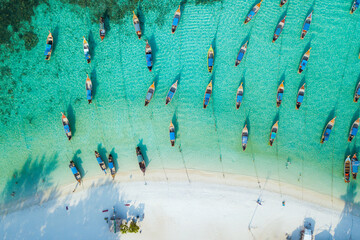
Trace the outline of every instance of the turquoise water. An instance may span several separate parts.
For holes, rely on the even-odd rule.
[[[3,201],[11,200],[10,192],[17,192],[16,198],[26,197],[42,189],[75,181],[67,164],[73,158],[86,178],[103,174],[94,158],[94,150],[99,149],[103,156],[111,152],[117,161],[118,173],[139,171],[134,148],[139,144],[149,160],[148,169],[187,168],[221,172],[234,173],[278,180],[338,197],[346,193],[347,186],[343,180],[343,161],[347,155],[360,150],[359,135],[350,143],[346,142],[349,129],[354,120],[359,117],[359,105],[352,101],[356,84],[360,80],[359,69],[360,12],[349,14],[352,1],[290,1],[281,9],[278,1],[265,0],[255,18],[248,25],[243,25],[244,19],[256,1],[185,1],[182,5],[182,16],[175,34],[171,34],[171,23],[179,2],[167,0],[143,1],[55,1],[49,0],[23,8],[23,18],[11,25],[4,24],[9,40],[2,37],[0,56],[2,130],[0,140],[0,189]],[[132,10],[138,12],[144,38],[148,40],[153,50],[153,72],[147,70],[145,58],[145,41],[137,39],[132,22]],[[48,29],[54,34],[55,47],[50,61],[43,60]],[[336,123],[329,141],[321,145],[320,138],[326,123],[336,115]],[[87,104],[85,89],[86,73],[91,77],[95,91],[93,104]],[[61,122],[61,111],[70,119],[73,136],[71,143],[67,140]],[[209,80],[213,78],[213,93],[207,110],[202,108],[204,92]],[[297,70],[301,57],[310,46],[312,47],[310,59],[305,71],[299,76]],[[312,25],[304,40],[300,40],[301,29],[306,16],[314,9]],[[277,41],[272,44],[273,30],[286,13],[285,28]],[[93,62],[87,65],[82,48],[82,36],[88,38]],[[170,86],[180,78],[177,92],[171,103],[165,107],[165,98]],[[269,129],[279,119],[279,131],[273,147],[268,146]],[[215,52],[215,63],[212,75],[207,70],[207,53],[211,43]],[[241,147],[241,131],[246,121],[249,131],[249,144],[245,153]],[[247,52],[239,67],[233,67],[240,47],[249,39]],[[235,109],[236,90],[242,81],[244,85],[244,97],[240,110]],[[297,91],[306,82],[305,99],[299,111],[295,110]],[[98,18],[102,15],[106,17],[107,32],[104,41],[100,42]],[[148,107],[143,107],[147,89],[154,80],[156,84],[155,94]],[[278,84],[285,80],[284,98],[280,107],[276,108],[276,93]],[[176,147],[170,147],[168,128],[171,119],[176,127]],[[286,168],[287,160],[292,163]]]

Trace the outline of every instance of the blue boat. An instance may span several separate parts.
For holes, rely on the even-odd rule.
[[[282,81],[282,82],[279,86],[277,92],[277,106],[278,108],[281,104],[283,98],[284,88],[284,81]]]
[[[241,83],[237,91],[236,98],[236,109],[240,109],[239,108],[242,102],[243,96],[243,83]]]
[[[106,166],[104,162],[101,158],[100,154],[96,151],[95,152],[95,156],[98,163],[100,167],[104,172],[106,175]]]
[[[102,42],[104,38],[105,36],[105,32],[106,34],[105,30],[104,19],[103,17],[100,17],[100,28],[99,32],[100,36]]]
[[[247,146],[248,138],[248,131],[246,123],[242,131],[242,145],[243,151],[245,151]]]
[[[304,83],[301,88],[300,88],[298,92],[296,105],[296,109],[297,111],[300,107],[303,101],[305,90],[305,83]]]
[[[89,105],[92,101],[92,83],[88,75],[87,74],[86,85],[86,94]]]
[[[242,60],[247,50],[247,48],[248,40],[241,48],[238,54],[235,64],[235,66],[238,66]]]
[[[307,64],[309,59],[311,47],[310,47],[308,51],[304,54],[302,58],[299,66],[298,73],[301,74],[303,70],[305,70]]]
[[[180,4],[176,12],[175,13],[173,20],[172,27],[172,34],[174,34],[179,23],[180,19],[181,12],[180,11]]]
[[[272,146],[277,134],[278,128],[278,120],[273,126],[271,130],[269,141],[270,146]]]
[[[177,89],[178,79],[171,87],[167,95],[166,100],[166,106],[169,102],[170,104],[170,102],[174,96],[175,93]]]
[[[153,66],[152,57],[152,51],[150,46],[147,40],[146,42],[146,46],[145,50],[146,58],[147,66],[150,72],[152,71],[152,64]]]
[[[305,20],[305,22],[304,22],[301,34],[301,39],[305,39],[304,38],[308,31],[312,20],[312,13],[314,12],[311,12],[307,17]]]
[[[286,16],[278,23],[278,24],[274,33],[273,39],[272,42],[275,42],[277,40],[281,33],[284,27]]]
[[[330,121],[329,121],[325,128],[323,132],[323,135],[322,135],[320,143],[325,143],[323,142],[328,141],[330,134],[335,123],[335,121],[336,117],[335,117]]]
[[[133,10],[133,22],[135,30],[136,33],[139,39],[141,39],[141,35],[142,35],[140,27],[140,23],[138,18],[135,14]]]
[[[72,135],[71,130],[70,128],[69,121],[65,115],[61,112],[62,116],[62,122],[66,135],[69,141],[70,139],[71,141]]]
[[[212,45],[211,45],[208,51],[208,71],[211,73],[213,69],[214,63],[214,51],[212,47]]]
[[[46,56],[45,60],[50,60],[52,51],[53,41],[53,37],[50,31],[49,32],[46,43],[46,47],[44,55]]]
[[[83,38],[83,44],[84,54],[88,64],[89,63],[91,62],[91,58],[89,48],[88,42],[86,40],[84,36]]]
[[[350,14],[352,14],[358,9],[360,4],[360,0],[354,0],[354,2],[350,11]]]
[[[112,178],[114,179],[115,177],[116,171],[112,155],[110,153],[108,159],[108,164]]]
[[[247,24],[249,21],[253,19],[258,12],[261,6],[261,4],[263,0],[261,0],[259,3],[254,6],[247,16],[244,22],[244,24]]]
[[[208,106],[210,99],[212,91],[212,80],[211,80],[207,87],[205,92],[203,104],[203,108],[206,109],[207,105]]]
[[[174,146],[175,140],[175,128],[172,122],[170,122],[169,132],[170,136],[171,147],[172,146]]]
[[[359,126],[360,118],[358,118],[352,125],[349,133],[348,142],[351,142],[353,139],[357,134]]]
[[[149,88],[147,92],[147,94],[145,100],[145,106],[147,106],[150,102],[154,94],[155,90],[155,86],[154,81],[151,86]]]
[[[146,168],[146,164],[145,163],[144,158],[141,152],[140,147],[136,147],[136,153],[139,165],[140,168],[144,175],[145,175]]]
[[[358,100],[360,97],[360,81],[359,81],[355,90],[354,99],[353,101],[356,102],[358,102]]]
[[[70,161],[69,167],[71,170],[76,180],[80,183],[81,183],[81,176],[75,165],[76,164],[72,161]]]
[[[352,158],[351,162],[352,164],[351,163],[352,167],[352,175],[354,180],[356,180],[357,175],[359,166],[359,162],[356,156],[356,153],[355,153]]]

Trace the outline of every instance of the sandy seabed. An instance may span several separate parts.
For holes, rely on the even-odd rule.
[[[301,228],[310,222],[316,239],[360,239],[360,218],[351,212],[351,208],[342,200],[282,183],[280,187],[278,182],[262,179],[260,184],[255,178],[236,175],[208,172],[190,170],[184,175],[185,170],[167,170],[149,170],[145,178],[140,174],[120,173],[113,182],[109,176],[87,179],[73,192],[75,184],[58,187],[2,209],[3,213],[0,226],[0,235],[2,239],[162,239],[205,239],[286,239],[287,235],[299,240]],[[139,217],[141,233],[124,235],[111,233],[104,218],[112,216],[113,205],[121,218]],[[256,202],[261,199],[261,206]],[[285,200],[285,207],[281,204]]]

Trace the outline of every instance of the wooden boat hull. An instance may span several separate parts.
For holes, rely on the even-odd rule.
[[[146,164],[145,163],[144,158],[139,147],[136,147],[136,154],[137,156],[140,169],[143,173],[145,175],[146,168]]]
[[[62,115],[62,122],[65,132],[66,135],[69,141],[71,140],[72,136],[71,130],[70,126],[69,121],[63,113],[61,113]]]
[[[81,177],[80,173],[76,167],[74,162],[71,159],[69,166],[69,167],[71,170],[77,182],[81,183]]]
[[[272,146],[274,141],[275,140],[278,129],[278,120],[273,126],[271,130],[270,136],[269,139],[269,145]]]
[[[283,98],[284,88],[284,80],[279,86],[277,92],[277,99],[276,97],[277,102],[277,106],[278,108],[281,104]]]
[[[92,83],[89,77],[90,76],[87,76],[86,83],[86,90],[87,98],[89,105],[92,101]]]
[[[349,183],[350,182],[350,178],[351,164],[350,158],[349,157],[351,156],[348,156],[345,161],[344,164],[344,179],[345,183]]]
[[[355,90],[354,97],[354,102],[356,102],[357,103],[360,97],[360,80]]]
[[[133,22],[135,30],[136,33],[139,39],[141,39],[142,34],[140,26],[140,23],[138,18],[133,11]]]
[[[305,91],[305,82],[301,88],[300,88],[298,92],[296,106],[296,110],[300,110],[299,109],[303,101],[303,99]]]
[[[280,7],[281,7],[286,4],[287,0],[281,0],[280,3]]]
[[[214,63],[214,52],[212,46],[210,46],[210,49],[208,51],[208,71],[211,73],[213,69]]]
[[[351,8],[350,13],[351,14],[353,14],[359,7],[360,1],[356,0],[354,0],[354,2]]]
[[[243,88],[242,84],[244,83],[241,83],[237,91],[236,98],[236,109],[239,109],[241,105],[243,96]]]
[[[169,102],[170,103],[174,96],[176,92],[177,89],[178,79],[171,87],[167,95],[166,100],[166,106]]]
[[[351,171],[353,179],[356,180],[359,167],[359,162],[357,158],[356,154],[354,154],[351,160]]]
[[[172,123],[171,121],[169,129],[170,140],[171,146],[174,146],[175,142],[175,128],[173,124]]]
[[[278,23],[278,24],[276,28],[274,33],[272,42],[274,43],[279,37],[281,33],[283,30],[285,22],[286,16]]]
[[[353,139],[357,134],[358,128],[359,128],[360,118],[358,118],[352,125],[350,129],[348,140],[348,142],[351,142]]]
[[[155,90],[155,83],[153,82],[151,86],[149,88],[147,92],[147,94],[145,100],[145,106],[147,106],[150,102],[153,97]]]
[[[210,101],[210,99],[212,92],[212,82],[211,80],[207,87],[204,95],[203,106],[204,109],[206,109]]]
[[[50,60],[52,52],[53,44],[53,37],[50,31],[49,32],[46,42],[45,59],[46,60]]]
[[[243,59],[247,50],[247,48],[248,40],[241,48],[237,56],[235,63],[235,67],[239,65]]]
[[[329,121],[324,130],[320,141],[321,144],[328,140],[328,139],[325,138],[329,138],[330,135],[333,127],[334,126],[336,117],[334,118],[330,121]],[[330,131],[327,131],[328,130]]]
[[[247,146],[248,136],[248,132],[247,125],[245,125],[242,131],[242,147],[243,151],[245,151]]]
[[[176,30],[179,23],[181,14],[180,9],[180,5],[175,13],[173,20],[172,27],[172,34],[174,34]]]
[[[99,33],[101,40],[102,42],[105,36],[105,30],[104,23],[104,19],[102,16],[100,19],[100,28]]]
[[[312,20],[312,13],[314,12],[311,12],[307,17],[304,22],[301,34],[301,37],[299,38],[303,39],[304,39],[304,38],[309,30],[310,25]]]
[[[91,61],[91,57],[88,43],[85,38],[84,36],[83,39],[83,46],[85,58],[87,61],[87,63],[90,63]]]
[[[105,174],[107,174],[106,171],[106,166],[104,162],[101,158],[100,154],[96,151],[95,152],[95,157],[101,169],[102,170],[103,170]]]
[[[111,154],[109,154],[108,160],[110,173],[113,179],[114,179],[116,174],[116,170],[113,158]]]
[[[298,73],[301,74],[306,67],[308,63],[310,55],[310,52],[311,48],[309,48],[309,49],[303,56],[300,62],[300,64],[298,69]]]

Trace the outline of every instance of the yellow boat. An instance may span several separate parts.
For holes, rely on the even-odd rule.
[[[208,51],[208,71],[211,73],[213,69],[214,63],[214,51],[212,47],[212,45],[211,45]]]
[[[328,141],[330,134],[335,123],[335,121],[336,117],[335,117],[330,121],[329,121],[324,130],[322,135],[320,143],[323,143],[324,141]]]
[[[284,81],[282,81],[278,88],[277,93],[277,106],[278,108],[281,104],[283,98],[284,88]]]
[[[272,146],[274,141],[275,140],[278,129],[278,120],[273,126],[271,130],[269,141],[270,146]]]
[[[147,106],[150,102],[154,94],[155,90],[155,86],[154,81],[151,86],[149,88],[147,92],[147,94],[145,100],[145,106]]]
[[[85,57],[87,61],[87,63],[90,63],[91,62],[91,58],[90,53],[88,42],[86,40],[84,36],[83,38],[83,46]]]
[[[212,80],[211,80],[207,87],[205,92],[203,104],[203,108],[206,109],[207,105],[208,106],[210,98],[212,91]]]
[[[53,37],[50,31],[49,30],[48,38],[47,36],[46,46],[45,53],[44,55],[46,56],[45,60],[50,60],[52,51],[53,43]]]

